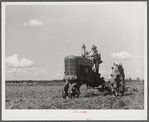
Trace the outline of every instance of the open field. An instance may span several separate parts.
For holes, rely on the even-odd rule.
[[[85,85],[81,86],[81,93],[79,97],[80,98],[68,99],[62,99],[62,89],[64,82],[55,83],[56,81],[53,83],[42,83],[23,85],[19,83],[6,83],[5,90],[5,108],[8,109],[144,109],[144,83],[142,82],[134,82],[136,81],[130,82],[126,82],[126,87],[129,87],[127,92],[124,93],[124,96],[113,97],[111,94],[104,95],[96,89],[87,89]],[[135,92],[134,89],[138,89]]]

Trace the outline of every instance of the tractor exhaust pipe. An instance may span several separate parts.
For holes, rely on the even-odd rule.
[[[82,57],[85,58],[86,51],[86,47],[83,43],[82,49],[82,53],[81,51],[82,54]]]

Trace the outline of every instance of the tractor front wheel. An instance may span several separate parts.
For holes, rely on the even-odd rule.
[[[79,86],[75,83],[73,83],[69,89],[68,94],[69,98],[75,97],[73,98],[78,98],[80,93],[79,90]]]
[[[66,83],[62,89],[62,97],[65,99],[68,95],[68,93],[69,83]]]

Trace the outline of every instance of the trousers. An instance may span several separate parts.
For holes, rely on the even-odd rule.
[[[99,62],[97,61],[98,62],[94,62],[94,64],[93,68],[92,68],[94,72],[98,73],[99,69]]]

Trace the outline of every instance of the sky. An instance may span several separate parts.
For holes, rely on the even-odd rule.
[[[49,80],[62,79],[64,76],[64,56],[72,55],[81,56],[81,47],[84,43],[86,45],[87,51],[91,51],[92,45],[96,45],[98,50],[101,54],[101,58],[103,62],[100,66],[99,71],[106,79],[110,79],[111,69],[114,62],[122,63],[126,77],[127,78],[131,77],[131,78],[135,79],[138,77],[143,80],[144,76],[144,46],[146,42],[147,16],[147,2],[121,2],[117,3],[113,2],[98,2],[98,4],[70,4],[72,5],[66,4],[42,5],[38,4],[34,5],[18,5],[12,4],[6,5],[5,10],[5,80]]]

